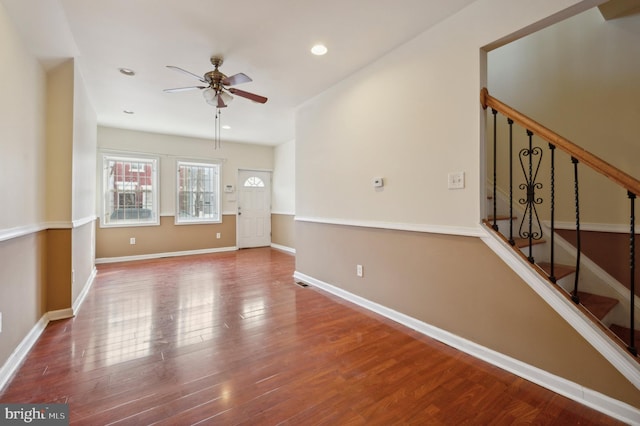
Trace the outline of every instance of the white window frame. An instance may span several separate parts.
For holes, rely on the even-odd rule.
[[[156,226],[160,225],[159,202],[160,191],[159,186],[159,157],[140,154],[102,152],[101,192],[101,203],[100,226],[105,228],[110,227],[123,227]],[[143,209],[151,211],[149,217],[132,219],[133,218],[123,218],[113,217],[114,212],[112,201],[117,193],[118,199],[132,199],[137,200],[137,195],[132,196],[125,196],[131,192],[125,191],[127,183],[122,183],[123,190],[121,192],[117,190],[118,184],[111,178],[109,164],[111,161],[129,163],[135,163],[135,167],[131,167],[136,173],[140,173],[139,163],[149,164],[151,167],[150,185],[142,185],[145,187],[140,191],[149,192],[149,195],[143,194],[142,201],[138,202],[145,208]],[[136,183],[130,183],[130,189],[139,187]],[[140,211],[144,208],[140,206]]]
[[[221,164],[215,161],[201,160],[177,159],[176,164],[175,211],[175,224],[180,225],[203,224],[222,223],[221,202]],[[213,217],[181,217],[181,188],[180,190],[181,178],[180,172],[182,166],[189,167],[197,167],[210,168],[212,173],[210,176],[214,181],[209,185],[213,194],[215,206],[214,207]]]

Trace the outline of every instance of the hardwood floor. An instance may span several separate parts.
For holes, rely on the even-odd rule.
[[[95,282],[76,318],[50,323],[16,375],[0,395],[0,402],[57,402],[69,404],[71,423],[81,425],[286,424],[290,425],[427,424],[432,425],[532,423],[562,425],[599,425],[620,424],[611,418],[312,287],[302,288],[293,282],[294,258],[285,253],[268,248],[158,260],[101,265]]]

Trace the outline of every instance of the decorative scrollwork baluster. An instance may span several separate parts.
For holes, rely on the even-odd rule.
[[[528,240],[529,254],[528,259],[531,263],[535,262],[533,255],[533,241],[542,239],[542,229],[536,207],[536,205],[541,204],[543,199],[536,196],[536,189],[542,189],[542,183],[536,182],[539,169],[542,160],[543,150],[539,147],[533,147],[532,142],[533,133],[527,129],[527,134],[529,138],[529,147],[520,150],[519,155],[520,162],[525,179],[525,183],[519,185],[519,188],[526,191],[526,198],[522,198],[518,201],[521,205],[525,205],[525,212],[520,225],[519,232],[519,236]],[[534,173],[534,160],[537,159],[537,160]],[[534,219],[537,228],[534,231]],[[525,164],[525,159],[528,159],[526,167]],[[525,221],[528,225],[525,229]]]

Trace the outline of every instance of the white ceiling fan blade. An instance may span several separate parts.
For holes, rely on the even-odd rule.
[[[239,84],[250,82],[253,80],[245,74],[243,73],[239,73],[234,75],[227,77],[222,80],[222,84],[226,86],[233,86]]]
[[[189,71],[188,71],[176,66],[167,65],[167,68],[186,74],[191,76],[197,79],[203,83],[207,83],[207,81],[203,79],[203,77],[197,75]]]
[[[192,86],[188,87],[175,88],[167,89],[163,89],[164,92],[169,93],[180,92],[184,91],[188,91],[198,89],[204,89],[208,86]]]

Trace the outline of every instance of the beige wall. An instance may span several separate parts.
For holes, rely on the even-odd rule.
[[[640,70],[640,14],[606,21],[598,10],[594,8],[550,27],[488,53],[488,88],[491,94],[608,162],[640,179],[640,147],[638,136],[640,85],[638,81]],[[580,167],[581,221],[595,223],[628,223],[628,201],[625,192],[605,178]],[[569,157],[564,154],[557,154],[556,181],[559,196],[556,204],[557,220],[574,221],[572,170]],[[545,186],[541,192],[548,201],[548,152],[546,152],[541,175]],[[499,152],[499,165],[506,165],[507,153],[505,145]],[[517,130],[520,142],[515,147],[523,147],[524,131]],[[504,173],[499,182],[506,192],[507,179]],[[544,217],[548,217],[548,207],[539,210]],[[516,161],[516,176],[521,176],[519,165]]]
[[[32,225],[44,221],[46,210],[42,208],[45,197],[45,153],[46,149],[44,116],[45,112],[45,90],[46,84],[45,73],[34,57],[30,55],[5,11],[4,6],[0,3],[0,61],[3,65],[3,76],[0,80],[0,118],[0,192],[3,197],[3,205],[13,207],[0,209],[0,231],[18,227]]]
[[[551,308],[478,238],[299,222],[296,226],[296,269],[308,275],[489,348],[640,408],[640,392]],[[356,264],[364,266],[364,278],[356,277]]]
[[[95,198],[96,176],[95,160],[97,153],[97,116],[91,104],[77,65],[74,60],[73,90],[73,116],[69,118],[73,126],[72,169],[72,180],[70,190],[72,198],[72,246],[71,250],[72,260],[71,266],[72,272],[71,304],[75,303],[78,297],[89,282],[94,270],[95,260]]]
[[[75,303],[78,297],[86,285],[90,285],[89,280],[92,276],[95,264],[95,221],[94,220],[72,229],[71,244],[71,254],[72,258],[71,269],[71,281],[72,285],[71,294],[71,304]]]
[[[105,127],[100,126],[98,130],[98,147],[102,150],[115,150],[160,156],[160,212],[162,216],[173,216],[175,212],[176,158],[222,160],[222,185],[231,184],[237,187],[237,177],[238,169],[245,169],[273,170],[273,147],[269,146],[227,142],[223,141],[220,149],[214,149],[212,140],[194,138],[135,131]],[[237,213],[236,192],[222,194],[222,213]],[[97,199],[98,207],[96,211],[100,211],[100,197]],[[101,185],[101,176],[98,176],[98,186]],[[98,170],[101,166],[101,159],[99,159]],[[99,187],[97,194],[102,193]]]
[[[69,59],[47,73],[47,123],[46,176],[46,212],[48,221],[69,224],[72,218],[72,191],[73,153],[74,61]]]
[[[73,134],[72,161],[72,181],[71,185],[72,197],[72,221],[84,221],[92,219],[95,215],[96,192],[95,192],[97,171],[95,167],[95,161],[97,153],[97,117],[87,94],[82,77],[74,60],[73,114],[72,118]]]
[[[483,47],[580,2],[576,1],[541,1],[532,6],[524,1],[480,0],[307,102],[298,109],[296,120],[296,216],[411,224],[424,224],[473,229],[478,227],[480,211],[481,116],[479,106],[479,92],[482,85]],[[447,174],[458,171],[466,172],[466,189],[447,190]],[[381,104],[381,89],[390,86],[390,96],[399,100],[391,107]],[[374,177],[384,177],[385,188],[374,189],[371,182]]]
[[[96,259],[104,259],[131,256],[135,256],[196,250],[202,250],[234,247],[236,243],[236,215],[224,215],[222,223],[218,224],[175,225],[174,216],[164,216],[160,218],[160,226],[102,228],[96,223]],[[137,239],[135,245],[131,245],[129,240],[133,237]],[[216,238],[217,233],[221,233],[221,239]]]
[[[3,316],[3,329],[0,335],[0,365],[2,365],[46,312],[70,308],[73,300],[82,289],[82,285],[72,286],[74,277],[85,284],[93,271],[93,211],[95,203],[86,188],[92,192],[95,185],[95,135],[95,116],[73,61],[56,58],[57,66],[45,72],[9,20],[4,6],[0,3],[0,62],[10,64],[0,82],[0,114],[3,118],[0,128],[0,188],[5,204],[13,208],[0,211],[0,310]],[[74,219],[81,219],[74,228]]]
[[[272,214],[271,217],[272,243],[286,247],[295,249],[295,240],[294,215],[278,214]]]
[[[66,227],[64,240],[59,238],[50,238],[48,247],[52,252],[50,259],[64,256],[65,262],[56,261],[49,264],[51,281],[50,298],[54,297],[48,309],[53,310],[70,308],[88,282],[94,267],[94,219],[96,176],[95,162],[97,147],[96,133],[97,119],[89,100],[81,77],[73,59],[69,59],[47,73],[47,199],[46,206],[48,221],[59,227]],[[63,231],[55,230],[54,235]]]
[[[0,209],[0,309],[3,325],[0,335],[0,365],[4,365],[9,356],[46,311],[46,231],[37,232],[45,218],[46,210],[44,206],[46,194],[45,159],[46,146],[45,131],[45,101],[46,79],[44,71],[23,43],[6,13],[4,6],[0,2],[0,61],[3,65],[3,75],[0,79],[0,152],[0,190],[5,208]]]
[[[53,311],[71,308],[72,300],[72,233],[70,229],[51,229],[47,231],[47,260],[46,264],[47,306],[47,311]]]
[[[160,201],[161,225],[148,227],[96,228],[96,258],[104,258],[228,247],[234,247],[236,243],[236,219],[237,205],[236,198],[237,190],[231,193],[222,192],[222,203],[223,223],[204,225],[174,225],[175,205],[176,159],[205,159],[221,161],[222,172],[221,185],[231,184],[237,189],[237,177],[239,169],[273,170],[273,147],[258,145],[224,142],[219,150],[214,150],[212,141],[201,139],[134,131],[104,127],[98,127],[98,145],[100,150],[106,151],[113,150],[160,156]],[[136,237],[136,246],[129,245],[129,237]],[[97,190],[100,194],[101,176],[97,178]],[[221,239],[215,238],[217,232],[221,232]],[[97,211],[101,211],[99,196]],[[98,169],[102,160],[98,157]]]
[[[15,349],[47,310],[46,272],[47,252],[47,230],[0,242],[0,312],[2,312],[2,333],[0,333],[0,367],[4,364]]]
[[[484,182],[484,150],[482,133],[484,114],[478,100],[485,76],[483,48],[513,38],[590,7],[597,2],[543,0],[535,2],[504,0],[480,0],[302,105],[297,112],[296,142],[296,271],[348,291],[599,392],[640,408],[640,392],[550,308],[480,240],[469,236],[451,236],[452,230],[471,236],[478,232]],[[466,172],[466,189],[447,190],[447,173],[457,171]],[[381,88],[388,88],[392,81],[390,97],[399,100],[391,107],[381,104]],[[442,235],[392,230],[429,227]],[[385,178],[385,187],[376,191],[370,180],[377,176]],[[364,264],[364,278],[356,278],[356,264]]]
[[[274,159],[272,210],[276,214],[288,214],[290,215],[295,213],[295,141],[291,141],[274,147]]]

